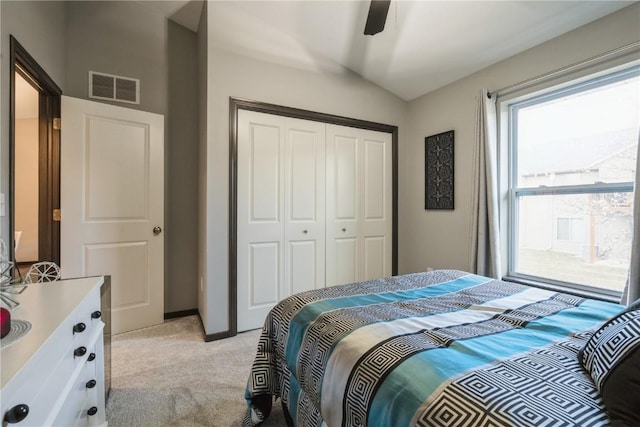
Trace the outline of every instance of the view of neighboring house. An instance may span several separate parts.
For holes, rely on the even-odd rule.
[[[632,230],[632,193],[624,192],[602,194],[542,195],[526,197],[522,200],[523,208],[518,221],[525,226],[520,228],[519,243],[522,250],[520,264],[532,263],[526,255],[541,251],[558,254],[558,262],[576,262],[576,268],[581,270],[586,265],[598,263],[607,265],[613,277],[624,278],[617,283],[623,283],[627,273],[630,247],[619,243],[629,241]],[[533,146],[521,152],[519,157],[520,187],[524,188],[565,186],[626,181],[632,183],[634,176],[638,128],[617,131],[564,140],[556,140]],[[553,145],[557,156],[552,157],[545,154],[549,145]],[[531,264],[529,268],[533,271],[544,267]],[[588,269],[583,272],[588,275]],[[548,263],[547,268],[553,265]]]

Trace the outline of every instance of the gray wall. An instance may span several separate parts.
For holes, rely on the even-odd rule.
[[[164,225],[165,257],[165,313],[194,309],[197,305],[197,141],[197,65],[194,60],[196,48],[196,34],[169,21],[148,2],[115,1],[67,2],[67,88],[66,95],[88,99],[88,70],[140,79],[140,105],[115,103],[111,104],[165,115],[165,221]]]
[[[168,143],[166,147],[166,212],[165,221],[167,225],[165,238],[167,243],[165,266],[165,312],[195,309],[197,304],[198,252],[198,136],[198,63],[193,59],[197,57],[197,37],[195,33],[170,21],[168,27],[169,55],[168,84]]]
[[[201,267],[207,290],[207,294],[201,293],[206,313],[205,328],[207,335],[228,330],[228,259],[229,116],[228,109],[230,96],[394,125],[399,126],[400,150],[405,142],[403,136],[406,107],[406,102],[349,71],[345,70],[341,73],[297,69],[242,56],[215,48],[215,40],[208,39],[207,118],[206,187],[201,188],[201,196],[206,204],[206,224],[200,235],[206,237],[206,263]],[[208,4],[207,12],[211,23],[216,2]]]
[[[400,151],[399,238],[400,246],[399,270],[403,273],[422,271],[428,267],[437,268],[453,268],[467,270],[471,268],[469,251],[471,216],[472,163],[476,97],[478,90],[484,88],[495,90],[562,68],[640,39],[640,4],[635,4],[617,12],[485,69],[472,75],[408,103],[407,118],[407,137]],[[455,133],[455,211],[424,211],[424,140],[426,136],[453,129]]]
[[[4,193],[7,201],[6,215],[0,218],[0,235],[8,244],[9,238],[9,213],[13,207],[8,205],[9,193],[9,125],[10,61],[10,35],[14,36],[17,40],[47,72],[60,88],[64,91],[66,82],[64,61],[65,55],[65,4],[57,2],[37,2],[11,1],[1,0],[0,5],[0,33],[1,39],[0,84],[1,103],[0,108],[0,192]]]
[[[208,63],[207,59],[208,45],[208,3],[205,1],[201,15],[197,34],[198,40],[197,52],[198,64],[198,116],[199,120],[198,127],[199,132],[198,151],[199,156],[198,163],[198,232],[198,309],[204,325],[208,325],[207,300],[208,293],[203,280],[207,275],[207,238],[206,198],[207,184],[207,172],[206,168],[208,133],[209,127],[207,123],[208,111]]]
[[[126,104],[100,100],[102,102],[166,115],[168,110],[168,36],[167,21],[158,11],[142,2],[112,1],[67,1],[67,53],[66,57],[67,81],[66,95],[79,98],[88,99],[88,70],[140,79],[140,105]]]
[[[2,23],[1,110],[0,188],[8,197],[9,187],[8,165],[9,161],[8,133],[9,113],[9,34],[13,34],[18,40],[63,90],[64,95],[88,99],[88,70],[141,79],[141,105],[114,104],[165,115],[165,313],[193,309],[197,306],[197,146],[197,65],[195,61],[196,34],[168,21],[162,14],[145,2],[113,1],[104,2],[2,1],[0,5]],[[9,233],[8,216],[0,217],[0,234],[7,240]]]

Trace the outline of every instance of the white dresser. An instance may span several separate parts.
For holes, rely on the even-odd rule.
[[[1,387],[0,401],[2,426],[32,426],[36,427],[53,426],[106,426],[105,401],[103,329],[100,292],[104,277],[93,277],[30,285],[18,298],[20,305],[11,311],[12,318],[30,322],[32,326],[30,331],[16,342],[0,350],[0,363]]]

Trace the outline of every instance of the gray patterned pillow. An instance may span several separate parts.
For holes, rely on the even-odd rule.
[[[635,426],[640,425],[640,414],[636,411],[640,404],[640,308],[631,309],[627,308],[607,322],[593,334],[579,354],[579,361],[590,375],[601,395],[608,413],[614,425],[624,425]]]
[[[631,311],[624,311],[608,321],[598,330],[594,334],[587,342],[582,353],[581,363],[591,376],[598,390],[602,391],[602,386],[613,369],[640,346],[640,309]]]

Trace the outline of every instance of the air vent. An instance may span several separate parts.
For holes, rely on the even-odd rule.
[[[139,79],[135,79],[131,78],[100,73],[89,71],[89,97],[92,98],[108,100],[128,103],[139,104]]]

